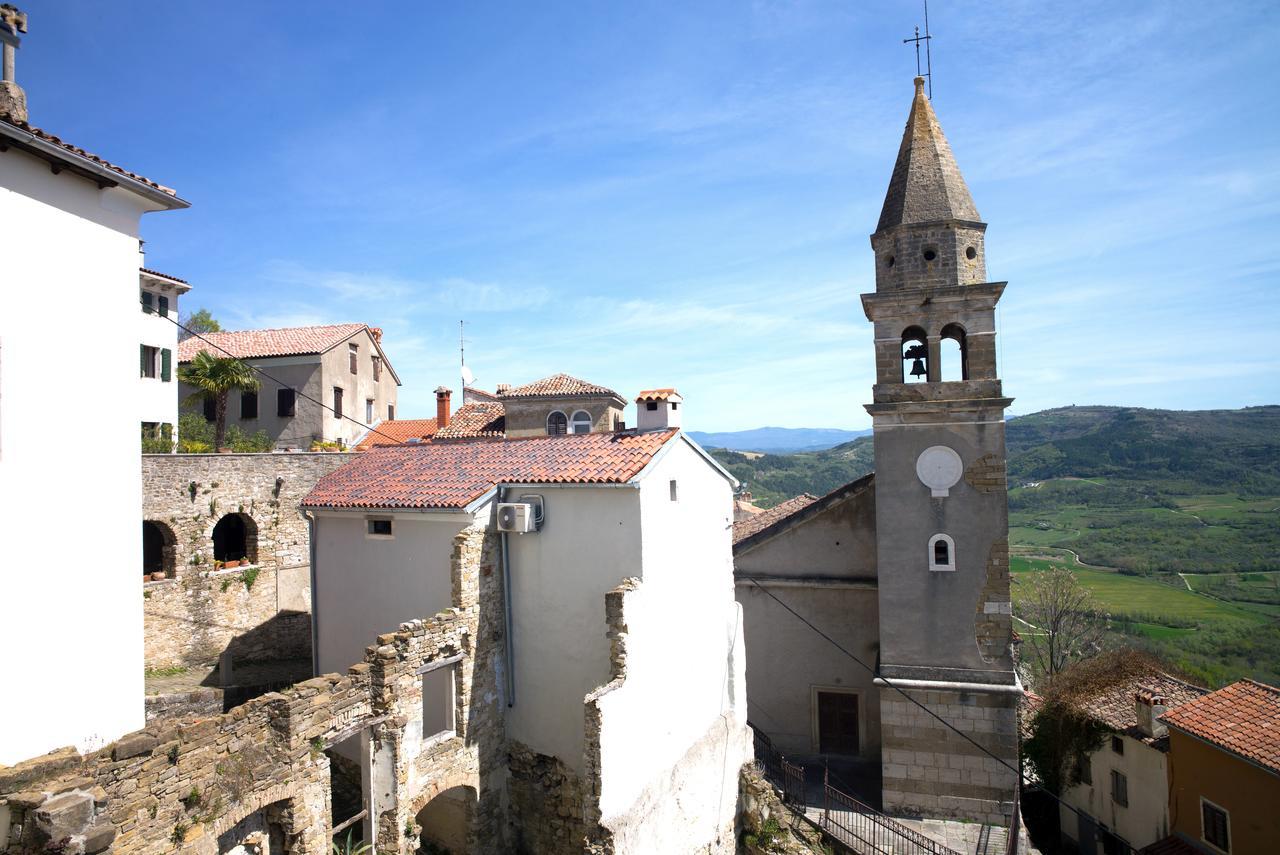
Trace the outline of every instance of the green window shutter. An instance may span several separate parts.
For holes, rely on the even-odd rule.
[[[143,291],[141,296],[144,313],[150,314],[153,313],[153,302],[154,298],[152,293]]]
[[[158,303],[159,313],[161,317],[167,318],[169,313],[169,300],[167,296],[159,296]]]
[[[161,350],[161,378],[163,382],[170,382],[172,378],[171,371],[171,367],[172,353],[171,349],[166,348]]]

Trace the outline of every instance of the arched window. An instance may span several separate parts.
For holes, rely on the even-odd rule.
[[[953,539],[945,534],[936,534],[929,540],[929,570],[934,571],[955,571],[955,547]]]
[[[923,329],[914,325],[906,329],[902,335],[902,383],[926,382],[928,378],[928,349],[926,335]]]
[[[241,513],[232,513],[221,518],[214,528],[212,534],[215,560],[225,562],[234,561],[257,563],[257,526],[248,515]]]
[[[143,546],[143,576],[147,577],[153,574],[164,574],[167,578],[174,575],[176,537],[170,527],[164,523],[148,520],[142,522]]]
[[[591,432],[592,424],[592,417],[587,411],[581,410],[574,412],[571,421],[571,428],[570,432],[574,434],[586,434]]]
[[[568,421],[564,413],[560,411],[554,411],[547,417],[547,435],[563,435],[567,433],[567,429]]]
[[[969,379],[969,375],[967,363],[967,354],[966,335],[964,329],[959,324],[951,323],[941,329],[941,379],[945,381],[965,380]]]

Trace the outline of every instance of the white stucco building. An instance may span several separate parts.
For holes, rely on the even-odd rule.
[[[140,423],[144,435],[159,439],[168,438],[175,443],[177,438],[178,395],[177,368],[178,326],[174,323],[179,317],[179,298],[190,290],[190,285],[182,279],[142,267],[139,271],[139,288],[135,306],[140,362],[138,386]]]
[[[472,441],[440,441],[374,449],[321,480],[304,505],[314,517],[313,606],[317,673],[344,670],[363,656],[369,639],[399,625],[457,606],[456,548],[460,533],[480,528],[499,540],[503,625],[492,634],[481,631],[469,656],[484,660],[488,644],[496,645],[501,739],[557,771],[562,789],[583,792],[583,815],[610,835],[616,852],[733,852],[738,770],[752,755],[746,723],[745,666],[740,608],[734,601],[730,537],[732,478],[678,428]],[[524,505],[538,520],[527,533],[502,532],[509,504]],[[481,702],[464,679],[444,700],[449,707],[469,697],[468,718],[478,720]],[[513,811],[528,802],[513,791]],[[557,793],[540,796],[555,810]],[[526,814],[520,828],[538,825]]]
[[[27,123],[22,105],[10,100],[7,112],[0,108],[0,223],[4,224],[4,287],[0,292],[0,564],[5,570],[0,647],[12,654],[14,700],[0,708],[0,764],[9,764],[65,745],[93,748],[143,725],[143,610],[138,588],[130,584],[143,557],[138,525],[141,491],[138,420],[112,415],[134,410],[138,358],[139,224],[143,213],[180,209],[189,206],[171,190],[74,147]],[[53,573],[48,565],[50,545],[66,543],[72,524],[81,554],[72,553]],[[53,510],[65,505],[70,484],[88,512],[71,517]],[[96,380],[78,384],[74,395],[59,391],[57,379],[88,376]]]

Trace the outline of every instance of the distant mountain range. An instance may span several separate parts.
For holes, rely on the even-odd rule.
[[[754,429],[729,432],[709,432],[689,431],[689,436],[706,448],[721,448],[736,451],[751,451],[767,453],[789,453],[825,450],[870,434],[872,430],[852,431],[837,429],[763,427]]]

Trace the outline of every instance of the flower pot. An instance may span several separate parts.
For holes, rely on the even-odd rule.
[[[239,567],[241,562],[237,560],[235,561],[228,561],[224,562],[223,569],[233,569]]]
[[[166,574],[163,572],[154,572],[150,574],[150,579],[153,581],[160,581],[166,579]]]

